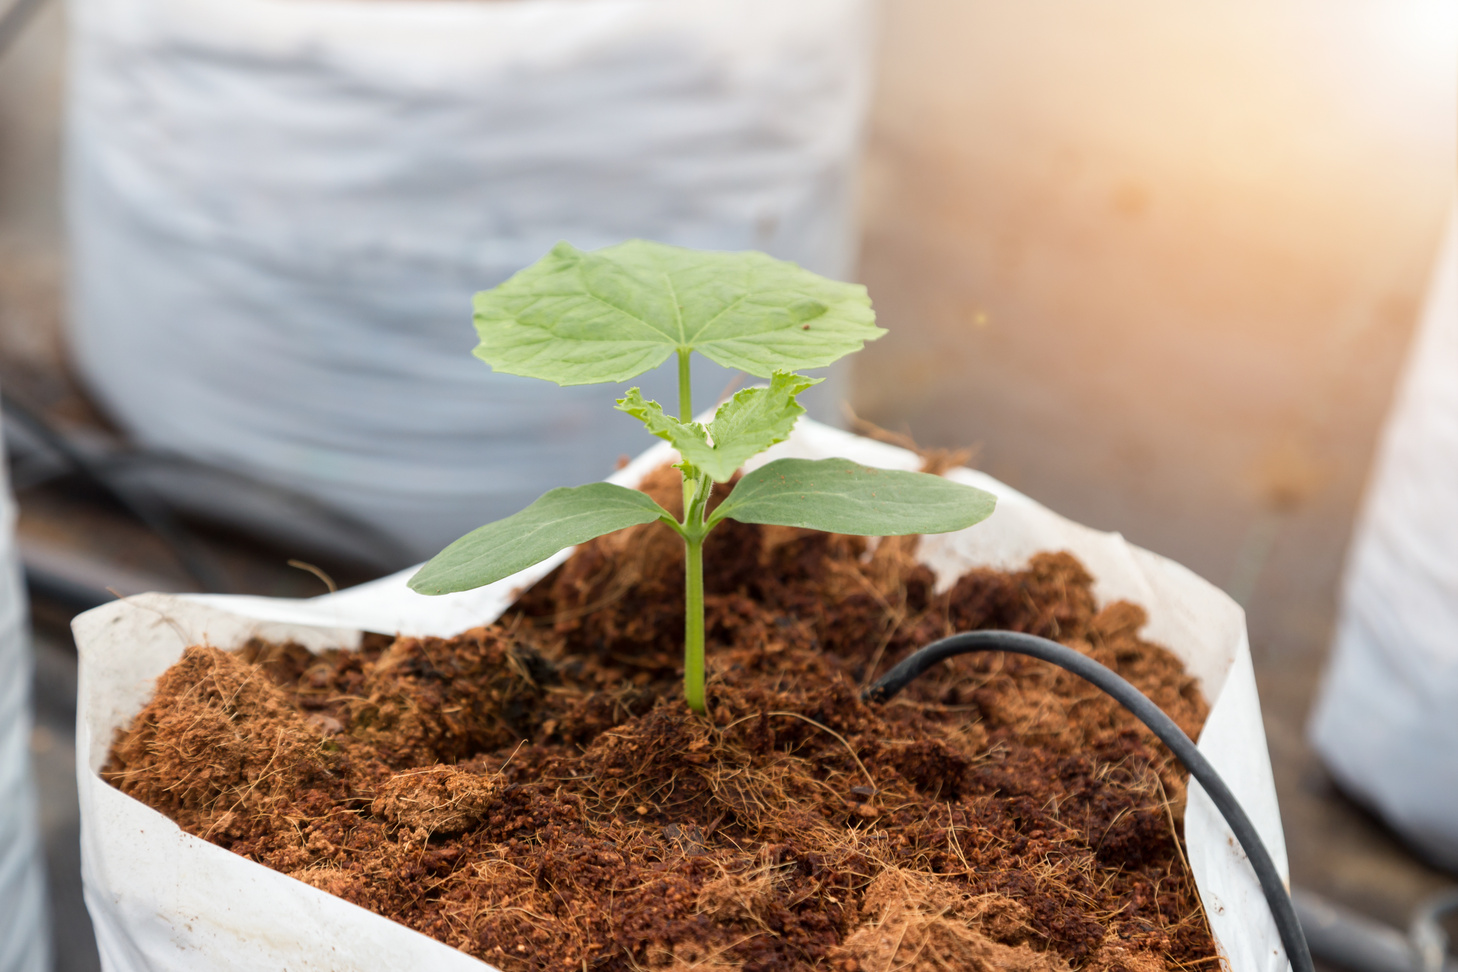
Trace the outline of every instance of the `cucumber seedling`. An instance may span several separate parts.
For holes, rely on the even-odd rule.
[[[830,280],[758,252],[706,252],[643,241],[631,241],[588,253],[562,242],[535,264],[475,298],[476,354],[497,371],[570,385],[626,382],[677,356],[679,395],[677,418],[632,387],[615,405],[678,450],[683,481],[684,513],[679,520],[643,492],[604,482],[550,490],[524,510],[480,528],[449,545],[410,579],[411,589],[431,596],[471,589],[503,579],[568,547],[627,527],[661,521],[678,533],[685,544],[685,696],[694,712],[705,712],[703,543],[723,519],[869,536],[941,533],[968,527],[992,514],[993,495],[931,474],[870,468],[844,459],[777,459],[745,474],[712,513],[708,505],[714,486],[729,481],[745,462],[788,436],[803,409],[796,398],[817,381],[794,371],[824,366],[880,337],[865,287]],[[696,353],[769,382],[737,393],[706,424],[694,422],[689,356]]]

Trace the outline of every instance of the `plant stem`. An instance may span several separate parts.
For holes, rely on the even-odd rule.
[[[686,423],[693,421],[690,362],[690,354],[689,350],[679,349],[678,354],[678,373],[680,420]],[[690,514],[689,509],[698,486],[697,482],[684,475],[682,486],[684,513],[684,525],[688,527]]]
[[[690,368],[690,354],[689,350],[679,349],[678,355],[679,411],[681,421],[686,423],[693,421]]]
[[[700,714],[705,713],[705,627],[702,552],[703,538],[696,536],[691,539],[686,537],[685,654],[685,696],[691,710]]]
[[[698,493],[705,486],[704,477],[689,478],[686,474],[683,478],[685,561],[685,695],[690,709],[699,714],[705,714],[705,619],[702,552],[704,537],[704,509],[707,503],[707,494],[701,498]],[[690,364],[690,352],[684,348],[678,351],[679,402],[680,418],[685,423],[693,421]]]

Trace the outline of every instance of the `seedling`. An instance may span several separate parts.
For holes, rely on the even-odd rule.
[[[603,482],[550,490],[526,509],[478,529],[451,544],[413,576],[408,585],[418,593],[436,595],[472,589],[503,579],[568,547],[624,528],[659,521],[676,531],[686,544],[685,695],[694,712],[705,711],[703,544],[708,534],[724,519],[870,536],[940,533],[966,528],[992,514],[994,496],[934,475],[869,468],[844,459],[776,459],[743,476],[712,513],[708,508],[714,486],[729,481],[745,462],[788,436],[803,410],[796,398],[817,381],[793,370],[823,367],[881,336],[864,287],[830,280],[758,252],[703,252],[637,240],[591,252],[562,243],[535,264],[475,298],[476,354],[497,371],[572,385],[628,381],[677,356],[679,395],[677,418],[632,387],[615,405],[678,450],[683,481],[684,515],[679,520],[643,492]],[[689,356],[694,353],[768,381],[768,386],[745,389],[720,406],[708,424],[694,422]]]

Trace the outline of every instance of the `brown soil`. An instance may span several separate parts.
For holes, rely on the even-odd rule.
[[[104,777],[204,838],[514,972],[518,970],[1017,970],[1213,968],[1218,959],[1175,835],[1185,799],[1184,774],[1154,737],[1088,684],[1042,663],[1014,656],[969,656],[947,663],[883,707],[860,702],[860,688],[913,648],[956,629],[995,627],[1054,636],[1120,671],[1195,735],[1208,707],[1171,654],[1137,637],[1144,612],[1124,602],[1097,610],[1086,571],[1067,553],[1040,554],[1021,572],[972,571],[939,596],[910,539],[881,541],[729,523],[709,538],[710,718],[694,717],[681,701],[682,561],[678,538],[656,523],[589,543],[499,622],[450,639],[369,637],[362,650],[314,656],[296,645],[253,643],[234,653],[194,646],[159,681],[155,698],[115,743]],[[678,485],[668,469],[647,487],[672,508]]]

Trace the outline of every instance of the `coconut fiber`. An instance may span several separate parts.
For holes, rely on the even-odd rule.
[[[1174,655],[1138,637],[1146,615],[1132,603],[1095,604],[1089,574],[1067,553],[1039,554],[1021,571],[972,570],[939,594],[910,537],[872,542],[859,538],[725,522],[706,544],[709,715],[695,717],[682,702],[682,541],[658,523],[589,542],[497,622],[449,639],[367,636],[362,649],[313,655],[297,645],[253,642],[234,652],[198,644],[159,679],[154,699],[116,740],[103,776],[197,836],[445,942],[508,972],[606,970],[910,972],[1211,969],[1219,962],[1178,839],[1186,793],[1184,772],[1149,732],[1089,684],[1032,658],[964,655],[927,674],[885,706],[861,702],[861,689],[914,648],[960,629],[999,628],[1053,637],[1116,669],[1195,736],[1208,707]],[[663,469],[644,486],[672,510],[679,491],[676,471]]]

